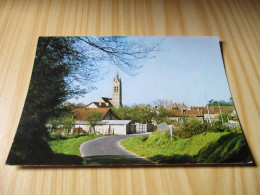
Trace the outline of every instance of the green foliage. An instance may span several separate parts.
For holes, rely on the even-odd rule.
[[[58,128],[61,124],[62,126],[62,122],[60,118],[52,117],[48,119],[45,125],[50,133],[53,132],[55,132]]]
[[[208,132],[197,135],[190,138],[182,139],[171,141],[169,134],[165,131],[158,131],[153,133],[149,136],[140,136],[129,138],[122,140],[120,144],[129,150],[141,156],[157,162],[164,163],[172,163],[176,164],[181,163],[223,163],[228,162],[232,163],[239,162],[247,162],[251,161],[251,159],[247,144],[242,134],[240,133],[230,133],[226,132],[212,133]]]
[[[220,137],[220,138],[213,142],[208,143],[206,147],[202,148],[199,152],[197,156],[197,158],[199,162],[208,163],[219,163],[223,162],[227,163],[240,162],[248,162],[252,160],[249,151],[248,146],[242,133],[227,133]]]
[[[92,126],[96,125],[98,121],[100,121],[102,117],[101,113],[97,111],[92,111],[94,112],[87,113],[84,118],[86,121],[89,121],[89,125]]]
[[[135,106],[131,108],[127,107],[128,106],[117,108],[112,108],[112,111],[120,118],[124,120],[132,120],[132,122],[143,123],[151,123],[151,122],[154,118],[156,115],[155,109],[153,108],[149,105],[146,105],[141,107],[139,106]]]
[[[219,106],[217,105],[222,106],[234,106],[234,103],[231,97],[229,102],[228,100],[228,102],[223,100],[218,101],[216,100],[212,101],[207,105],[210,106]]]
[[[50,139],[53,140],[64,139],[64,136],[62,136],[61,131],[60,129],[59,129],[55,131],[50,133],[49,136]]]
[[[228,115],[230,114],[223,113],[223,114],[220,115],[220,113],[218,117],[219,121],[222,121],[223,118],[223,122],[226,123],[229,121],[227,120],[232,120],[232,116]],[[222,115],[222,119],[221,117]]]
[[[70,130],[71,130],[75,123],[75,120],[73,115],[67,115],[61,118],[61,119],[65,135],[67,137]]]
[[[118,116],[120,119],[125,120],[132,120],[131,112],[131,108],[127,107],[128,106],[124,106],[122,107],[117,108],[113,107],[111,108],[114,114]]]
[[[218,132],[231,132],[231,128],[227,126],[223,125],[221,121],[216,121],[218,122],[213,123],[212,127],[209,128],[213,130],[211,131]]]
[[[88,135],[86,136],[80,136],[82,137],[68,139],[62,140],[49,141],[48,144],[49,142],[50,147],[54,153],[69,155],[74,155],[81,156],[80,153],[79,148],[81,144],[92,139],[94,139],[98,137],[101,137],[101,135]]]
[[[134,106],[131,110],[131,116],[134,122],[141,123],[151,123],[151,122],[155,116],[156,114],[154,109],[149,105],[146,105],[141,107],[137,106]]]
[[[236,133],[234,132],[240,133],[242,132],[241,128],[237,127],[238,128],[232,128],[227,126],[220,121],[215,122],[211,125],[208,123],[203,123],[202,121],[195,119],[197,118],[190,117],[182,123],[180,123],[177,127],[177,132],[176,130],[173,134],[174,139],[178,139],[189,138],[196,135],[206,132],[231,132]]]
[[[168,124],[171,122],[169,118],[170,113],[171,112],[163,107],[161,107],[156,111],[158,112],[155,118],[155,119],[158,125],[159,123],[166,122]]]
[[[211,124],[205,123],[204,123],[196,119],[191,117],[192,118],[189,118],[179,125],[178,129],[179,130],[175,132],[173,136],[178,139],[179,138],[188,138],[199,134],[205,132],[212,132],[213,130],[210,125]]]
[[[94,134],[96,134],[95,129],[95,127],[94,127],[97,123],[97,122],[101,120],[102,116],[100,112],[96,111],[92,111],[94,112],[90,112],[85,115],[84,119],[89,122],[89,125],[93,128]]]

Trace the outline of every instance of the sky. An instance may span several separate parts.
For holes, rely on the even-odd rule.
[[[134,104],[150,104],[158,99],[165,99],[183,103],[189,106],[205,106],[208,100],[223,100],[228,101],[231,96],[222,59],[218,37],[129,37],[133,40],[141,40],[145,43],[149,44],[155,42],[160,42],[160,52],[155,53],[154,57],[141,61],[142,67],[137,70],[136,76],[130,76],[118,68],[113,66],[108,69],[104,70],[105,74],[103,79],[93,85],[97,88],[86,95],[77,99],[71,99],[70,102],[75,103],[82,103],[87,104],[97,100],[101,97],[112,97],[112,89],[113,79],[118,72],[122,82],[122,101],[123,105],[130,106]]]

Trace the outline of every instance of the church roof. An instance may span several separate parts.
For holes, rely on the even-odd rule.
[[[110,106],[111,105],[107,106],[106,103],[102,102],[92,102],[89,104],[85,106],[87,107],[92,104],[94,104],[99,108],[109,108]]]
[[[112,98],[102,97],[100,98],[103,99],[104,102],[108,102],[109,104],[110,100],[112,100]]]
[[[101,113],[102,119],[110,110],[110,108],[76,108],[72,110],[72,113],[74,113],[77,121],[82,121],[86,120],[84,119],[86,115],[87,114],[95,111]]]

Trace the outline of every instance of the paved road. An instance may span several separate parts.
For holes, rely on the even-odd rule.
[[[153,163],[134,154],[126,150],[121,146],[120,145],[120,141],[123,139],[130,137],[143,135],[145,134],[134,134],[134,135],[112,136],[98,138],[81,144],[80,148],[80,152],[84,160],[82,162],[86,165],[135,165],[142,164],[140,165],[149,164],[153,164]]]

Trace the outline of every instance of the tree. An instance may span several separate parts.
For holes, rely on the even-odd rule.
[[[104,62],[118,67],[130,75],[135,74],[135,70],[141,67],[140,61],[149,57],[153,52],[158,50],[156,45],[152,45],[148,46],[144,44],[131,40],[125,37],[39,37],[33,70],[31,80],[26,100],[18,130],[23,131],[27,134],[32,130],[40,136],[46,134],[46,130],[44,126],[49,117],[59,117],[63,108],[61,105],[67,100],[73,97],[75,98],[79,96],[87,93],[94,89],[93,83],[103,78],[99,67],[104,66]]]
[[[95,89],[94,85],[98,80],[102,79],[102,74],[101,67],[107,66],[107,68],[112,65],[116,66],[129,75],[136,75],[136,69],[140,68],[142,60],[149,58],[154,51],[158,51],[158,44],[149,45],[137,42],[125,37],[40,37],[38,41],[35,59],[30,83],[24,107],[13,145],[13,150],[18,150],[27,148],[29,152],[33,155],[34,151],[30,149],[35,147],[40,141],[38,140],[48,136],[48,132],[45,125],[49,118],[53,117],[57,118],[64,114],[64,102],[72,98],[76,98]],[[12,152],[15,155],[20,152]]]
[[[85,115],[84,119],[89,122],[89,124],[93,130],[94,134],[96,134],[95,128],[95,124],[96,125],[98,121],[100,121],[102,117],[101,113],[97,111],[92,111],[94,112],[90,112]]]
[[[234,102],[230,99],[229,103],[228,101],[220,100],[213,100],[207,105],[210,106],[219,106],[217,105],[222,106],[234,106]]]
[[[154,118],[155,118],[156,114],[155,109],[153,108],[149,105],[146,105],[142,106],[135,106],[130,108],[126,106],[117,108],[114,108],[113,106],[112,110],[118,117],[124,120],[131,120],[132,122],[143,123],[151,123]]]
[[[117,108],[113,107],[111,108],[113,113],[121,119],[124,120],[132,120],[131,115],[131,108],[127,107],[128,106],[125,106]]]
[[[151,123],[154,118],[155,118],[156,114],[156,112],[154,108],[153,109],[150,105],[146,105],[141,108],[145,122],[147,123]]]
[[[47,128],[49,132],[53,132],[58,129],[59,126],[62,125],[62,122],[60,118],[51,117],[53,118],[49,118],[46,123],[45,125]]]
[[[65,135],[65,137],[69,137],[68,136],[69,131],[73,128],[71,127],[74,127],[75,123],[75,120],[73,116],[74,115],[67,115],[61,118],[61,119]]]
[[[170,111],[164,108],[165,107],[160,107],[157,111],[156,121],[158,124],[164,122],[166,122],[168,124],[170,123],[169,114],[170,116]]]
[[[153,104],[155,106],[160,107],[164,107],[165,109],[166,105],[171,103],[171,100],[167,99],[158,99],[154,101]]]

